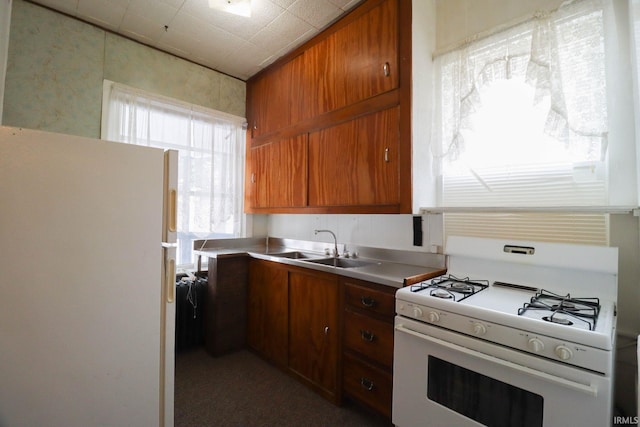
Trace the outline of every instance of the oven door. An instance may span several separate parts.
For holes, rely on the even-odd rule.
[[[529,426],[533,427],[610,425],[612,421],[612,385],[609,377],[530,355],[458,333],[397,316],[395,323],[394,350],[393,423],[399,427],[456,425],[454,426]]]

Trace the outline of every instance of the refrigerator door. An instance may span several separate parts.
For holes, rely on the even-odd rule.
[[[166,348],[173,348],[174,337],[162,335],[163,267],[162,228],[164,159],[162,150],[125,144],[0,126],[0,242],[3,247],[0,266],[0,425],[97,426],[159,426],[164,418],[161,396],[165,396],[160,379],[165,367],[161,362],[161,344],[164,338]]]
[[[161,363],[162,368],[160,381],[162,389],[161,402],[161,426],[170,427],[174,426],[174,390],[175,368],[175,310],[176,245],[177,237],[177,200],[178,152],[174,150],[169,150],[164,153],[163,221],[163,240],[162,299],[161,303],[162,315],[162,333],[163,339],[161,347],[162,358]]]

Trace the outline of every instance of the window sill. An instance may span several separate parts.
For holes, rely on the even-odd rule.
[[[640,207],[634,206],[559,206],[557,207],[551,206],[545,207],[420,207],[420,214],[462,213],[553,213],[576,214],[627,214],[632,213],[636,216],[640,216]]]

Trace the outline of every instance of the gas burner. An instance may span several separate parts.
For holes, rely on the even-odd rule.
[[[518,315],[522,315],[530,310],[536,310],[549,315],[540,317],[544,321],[563,325],[580,327],[594,331],[600,309],[599,298],[572,298],[570,294],[564,295],[560,295],[544,290],[542,290],[532,297],[529,303],[525,303],[523,307],[518,310]]]
[[[452,299],[455,297],[454,296],[451,292],[446,290],[447,289],[440,288],[436,288],[431,290],[430,295],[436,297],[446,299]]]
[[[579,311],[580,309],[570,302],[563,302],[559,304],[553,304],[551,307],[552,310],[556,310],[575,311]]]
[[[564,317],[556,316],[556,312],[550,316],[546,316],[542,317],[542,320],[549,322],[570,326],[574,324],[573,323],[572,321]]]
[[[452,275],[448,275],[439,277],[427,282],[422,282],[411,287],[411,292],[420,292],[425,290],[429,290],[429,295],[438,298],[452,300],[458,302],[472,295],[485,289],[489,286],[489,282],[485,280],[471,280],[467,278],[460,279]]]
[[[450,286],[451,289],[457,291],[455,292],[465,293],[465,294],[469,293],[473,293],[474,289],[473,286],[466,283],[458,282],[453,282]]]

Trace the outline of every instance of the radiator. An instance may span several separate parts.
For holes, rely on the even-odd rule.
[[[191,280],[185,277],[177,277],[176,288],[176,315],[175,344],[176,352],[199,346],[203,344],[203,318],[205,307],[205,295],[207,284],[207,278],[198,278]]]

